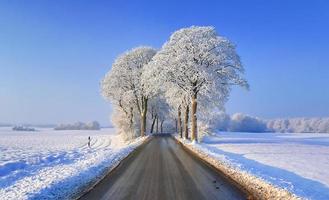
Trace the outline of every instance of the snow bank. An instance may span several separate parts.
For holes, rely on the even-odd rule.
[[[106,172],[114,167],[124,158],[147,139],[147,137],[137,139],[129,143],[124,142],[119,135],[114,134],[114,129],[104,129],[100,131],[63,131],[54,133],[54,130],[46,129],[41,130],[35,133],[21,133],[0,129],[0,148],[1,152],[0,159],[0,199],[12,200],[21,199],[71,199],[77,197],[106,174]],[[87,143],[88,136],[91,136],[91,146],[89,149]]]
[[[97,121],[93,121],[93,122],[84,123],[80,122],[77,122],[73,124],[61,124],[54,128],[56,130],[98,130],[100,129],[100,125]]]
[[[283,134],[277,133],[262,133],[223,132],[219,133],[215,133],[211,136],[205,136],[203,143],[197,144],[194,147],[215,159],[260,178],[265,181],[280,188],[283,188],[303,198],[319,200],[325,200],[329,199],[329,163],[329,136],[325,134],[318,134],[314,133],[294,134],[287,133]]]
[[[225,114],[221,114],[217,116],[217,121],[215,124],[215,128],[222,131],[241,132],[279,132],[284,133],[282,132],[289,133],[329,133],[329,118],[298,118],[282,119],[278,119],[266,120],[240,113],[237,113],[231,116]]]
[[[175,138],[180,142],[187,148],[204,160],[213,166],[221,171],[239,185],[245,190],[249,193],[252,199],[261,199],[274,200],[281,199],[290,200],[299,199],[298,197],[286,190],[275,186],[248,172],[243,170],[229,161],[224,155],[218,154],[215,153],[206,148],[201,145],[196,143],[192,143],[186,140],[182,140],[181,138],[177,137]]]

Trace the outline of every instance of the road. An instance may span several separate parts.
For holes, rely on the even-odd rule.
[[[178,199],[182,200],[207,199],[221,199],[225,200],[236,199],[246,199],[246,195],[229,181],[216,171],[197,158],[191,155],[179,144],[175,140],[169,136],[155,136],[152,140],[137,150],[120,164],[116,169],[109,174],[89,192],[82,197],[81,200],[99,199],[104,200],[110,199],[117,200],[125,199],[142,200],[171,200]]]

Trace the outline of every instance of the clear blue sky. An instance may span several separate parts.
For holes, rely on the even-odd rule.
[[[228,38],[236,44],[246,70],[246,76],[250,83],[252,89],[248,92],[235,88],[226,107],[228,113],[242,112],[265,118],[312,116],[329,116],[329,4],[326,0],[298,1],[279,0],[267,1],[226,1],[129,1],[45,1],[1,0],[0,5],[0,122],[9,122],[52,123],[97,120],[104,124],[108,123],[111,107],[99,94],[99,82],[110,67],[115,57],[124,51],[139,45],[149,45],[159,48],[176,29],[193,25],[210,25],[215,26],[219,34]]]

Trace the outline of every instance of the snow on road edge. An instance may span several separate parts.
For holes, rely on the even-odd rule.
[[[144,137],[140,137],[123,146],[116,149],[92,149],[85,155],[88,156],[70,164],[62,164],[52,167],[46,167],[42,169],[35,175],[26,177],[18,181],[14,184],[8,187],[0,189],[0,199],[12,200],[21,199],[75,199],[79,197],[93,185],[101,179],[111,170],[138,147],[143,144],[151,137],[146,136]]]
[[[149,136],[143,136],[145,137],[138,138],[134,141],[127,147],[128,151],[125,151],[125,154],[119,154],[117,159],[116,162],[104,169],[103,173],[96,177],[98,178],[95,179],[90,181],[89,184],[83,186],[77,191],[73,194],[71,195],[72,199],[78,199],[91,190],[103,179],[113,170],[126,158],[132,153],[140,146],[144,144],[149,141],[151,137]]]
[[[175,139],[202,159],[225,174],[227,176],[247,190],[252,196],[253,194],[254,199],[259,199],[276,200],[280,199],[285,200],[300,200],[301,198],[296,196],[296,195],[291,193],[285,189],[279,188],[269,183],[264,180],[238,168],[239,167],[233,165],[227,160],[219,158],[219,156],[209,151],[198,144],[194,144],[187,140],[182,139],[178,136],[174,136]]]
[[[96,177],[87,184],[82,186],[76,191],[71,195],[72,199],[78,199],[84,195],[86,193],[91,190],[103,179],[113,170],[126,158],[132,153],[140,146],[146,143],[152,137],[148,136],[144,136],[144,137],[137,138],[130,143],[123,151],[125,153],[121,154],[119,153],[117,157],[116,162],[113,163],[104,169],[103,172]]]

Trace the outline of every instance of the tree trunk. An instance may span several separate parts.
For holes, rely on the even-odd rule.
[[[178,123],[176,118],[175,120],[175,131],[177,134],[178,130]]]
[[[147,107],[147,103],[148,99],[146,98],[144,98],[142,103],[142,107],[141,122],[141,131],[140,135],[143,136],[145,136],[146,126],[146,121]]]
[[[141,117],[141,127],[140,136],[142,136],[142,138],[145,134],[146,124],[146,117],[142,112]]]
[[[133,116],[134,118],[133,113],[133,107],[130,107],[130,117],[129,115],[130,121],[129,119],[130,123],[130,127],[132,130],[133,126]]]
[[[187,104],[186,109],[184,115],[184,138],[187,139],[188,139],[188,126],[189,112],[189,107]]]
[[[161,123],[160,128],[162,134],[163,132],[163,126],[164,120],[161,120]]]
[[[155,116],[152,121],[151,128],[151,133],[153,133],[155,123],[156,119],[156,116]]]
[[[156,131],[157,135],[159,132],[159,128],[158,123],[159,125],[158,120],[158,116],[156,119]]]
[[[178,115],[177,124],[179,133],[181,138],[183,137],[182,125],[181,114],[181,107],[179,107],[178,110]]]
[[[197,141],[197,118],[196,114],[197,110],[197,95],[196,93],[192,95],[192,104],[191,123],[192,121],[191,127],[192,125],[191,130],[191,140],[193,141]]]

